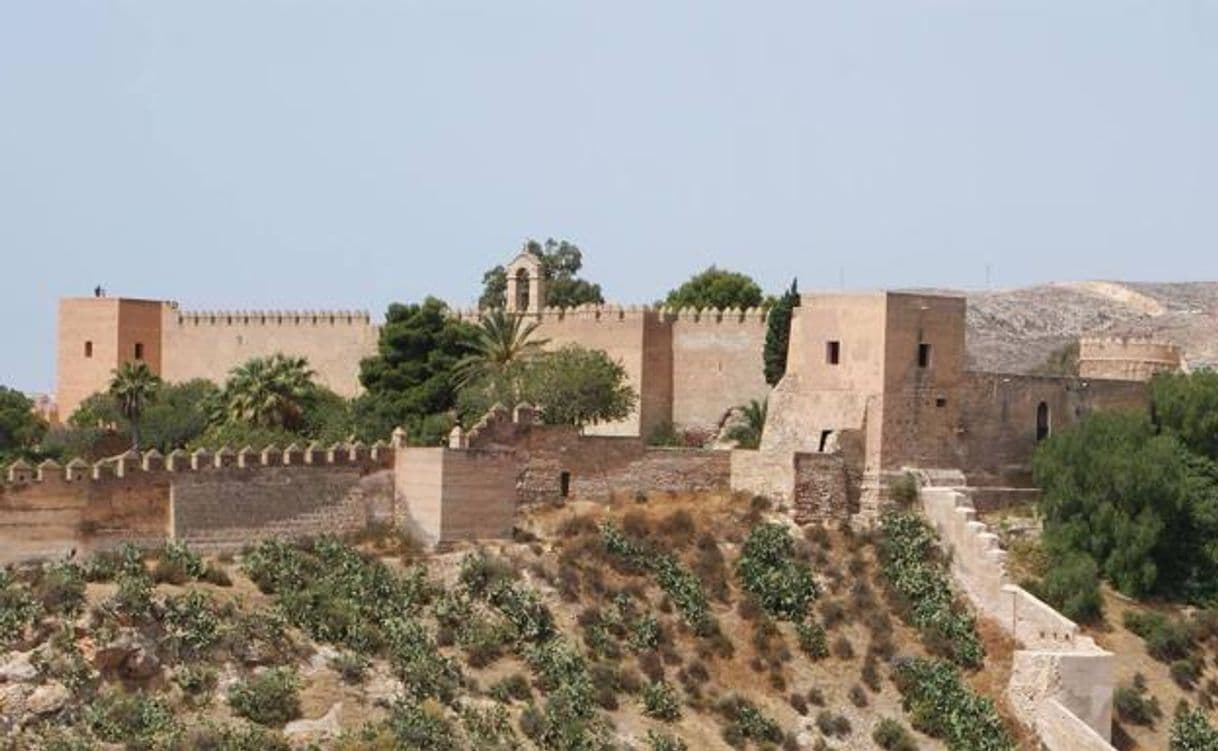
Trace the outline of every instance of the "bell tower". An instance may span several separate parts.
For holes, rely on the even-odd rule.
[[[506,267],[507,280],[506,305],[507,312],[520,313],[535,313],[544,310],[546,303],[546,286],[540,257],[530,249],[527,241],[519,253]]]

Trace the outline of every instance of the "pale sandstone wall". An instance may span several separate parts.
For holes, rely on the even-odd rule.
[[[1040,711],[1037,717],[1036,730],[1044,746],[1049,749],[1069,749],[1073,751],[1112,751],[1113,746],[1089,725],[1081,720],[1060,702],[1054,699],[1049,699],[1041,704]]]
[[[702,429],[717,428],[726,411],[734,406],[746,404],[751,400],[763,401],[770,389],[764,378],[763,353],[767,326],[765,313],[759,310],[697,313],[683,310],[671,323],[672,391],[672,421],[679,429]]]
[[[1148,339],[1131,337],[1123,338],[1096,338],[1084,337],[1079,340],[1079,376],[1085,378],[1148,381],[1158,372],[1173,372],[1181,369],[1182,359],[1180,350],[1177,346]]]
[[[400,525],[426,545],[433,546],[461,540],[502,539],[511,537],[516,505],[518,459],[511,451],[408,447],[398,450],[395,471],[395,481],[401,501],[398,519]]]
[[[317,375],[316,381],[345,397],[353,397],[361,392],[358,376],[360,360],[376,353],[379,330],[366,313],[349,311],[245,311],[185,312],[166,306],[164,310],[163,377],[169,382],[182,382],[201,377],[222,385],[233,368],[254,357],[264,357],[279,353],[306,358]]]
[[[58,315],[56,400],[59,416],[66,421],[85,398],[108,388],[113,370],[123,363],[135,360],[135,343],[142,343],[143,359],[155,373],[160,373],[162,366],[161,337],[161,302],[112,298],[65,298],[60,300]],[[92,342],[92,357],[86,356],[86,342]]]
[[[795,452],[781,451],[743,450],[737,449],[730,452],[730,487],[735,492],[747,493],[754,496],[763,496],[780,503],[793,504],[795,491]]]
[[[851,500],[855,495],[851,487],[851,480],[847,462],[842,454],[797,453],[794,457],[795,468],[794,505],[793,512],[795,521],[800,524],[814,523],[833,523],[846,521],[852,512]]]
[[[1005,552],[998,547],[996,537],[977,518],[967,494],[951,488],[934,487],[926,484],[931,473],[915,469],[923,484],[920,494],[922,509],[950,553],[953,578],[979,611],[999,623],[1024,647],[1014,653],[1011,678],[1006,692],[1019,719],[1040,732],[1042,742],[1049,751],[1067,751],[1078,747],[1068,743],[1079,734],[1077,723],[1085,725],[1104,741],[1112,735],[1113,655],[1099,648],[1090,638],[1079,634],[1078,626],[1009,580],[1005,565]],[[1045,708],[1049,701],[1057,701],[1075,720],[1063,719],[1056,707]],[[1093,748],[1111,749],[1106,745]]]

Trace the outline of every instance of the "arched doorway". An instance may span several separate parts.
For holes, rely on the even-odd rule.
[[[1051,420],[1050,411],[1047,403],[1042,401],[1037,407],[1036,422],[1036,440],[1039,442],[1049,437],[1051,432]]]

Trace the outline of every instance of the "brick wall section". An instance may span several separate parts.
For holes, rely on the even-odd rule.
[[[794,458],[794,500],[793,513],[795,521],[800,524],[816,523],[835,523],[847,520],[852,512],[850,501],[852,496],[849,473],[844,457],[839,454],[823,454],[795,453]]]
[[[323,451],[310,452],[312,463],[285,465],[276,453],[264,467],[259,457],[246,457],[247,467],[235,467],[235,455],[228,454],[218,468],[214,456],[194,470],[185,456],[174,457],[175,472],[164,468],[165,459],[157,455],[143,459],[110,459],[91,465],[48,466],[38,473],[26,473],[0,485],[0,564],[30,559],[61,557],[74,548],[81,556],[129,542],[154,547],[174,536],[204,550],[236,550],[260,538],[276,534],[294,537],[357,531],[371,519],[392,518],[393,482],[387,466],[392,464],[393,452],[380,448],[377,458],[371,458],[366,449],[341,449],[333,459]]]
[[[347,534],[363,529],[372,516],[370,506],[387,489],[382,479],[389,470],[377,470],[371,476],[367,467],[352,465],[319,468],[308,466],[260,467],[184,474],[174,479],[172,486],[173,534],[175,538],[202,550],[235,550],[263,538],[278,536],[297,538],[325,534]]]

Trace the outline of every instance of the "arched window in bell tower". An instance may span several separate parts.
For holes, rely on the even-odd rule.
[[[516,271],[516,294],[515,309],[521,311],[527,311],[530,307],[529,271],[525,268],[521,268]]]

